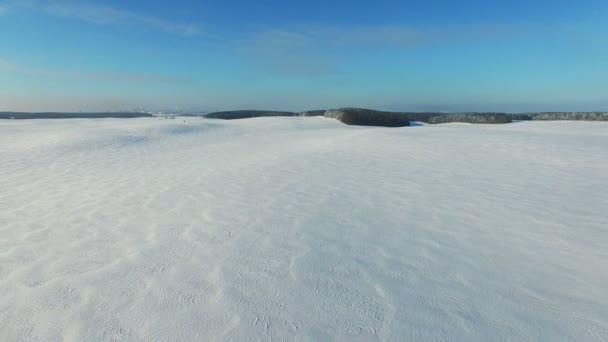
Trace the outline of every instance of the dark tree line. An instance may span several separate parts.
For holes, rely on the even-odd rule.
[[[541,112],[537,113],[532,113],[528,114],[532,120],[570,120],[593,121],[608,121],[608,112]]]
[[[293,112],[274,111],[252,110],[241,110],[237,111],[229,111],[215,112],[209,113],[204,115],[205,118],[210,118],[230,120],[239,119],[251,118],[258,117],[264,117],[287,116],[295,116],[299,115]]]

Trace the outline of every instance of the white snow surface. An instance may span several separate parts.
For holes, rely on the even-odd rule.
[[[231,121],[193,119],[166,120],[146,119],[33,120],[0,122],[0,341],[278,341],[608,341],[608,123],[574,122],[523,122],[506,125],[447,125],[395,128],[353,127],[325,118],[261,118]]]

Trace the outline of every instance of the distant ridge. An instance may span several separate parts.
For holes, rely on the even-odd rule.
[[[93,112],[89,113],[83,112],[39,112],[35,113],[25,112],[0,112],[0,119],[58,119],[81,118],[128,118],[149,117],[153,117],[153,114],[133,112]]]
[[[346,124],[353,125],[397,127],[408,126],[410,122],[421,122],[429,124],[436,124],[456,122],[479,124],[502,124],[525,120],[574,120],[597,121],[608,121],[608,112],[537,112],[516,114],[512,113],[488,112],[462,112],[456,113],[434,112],[390,112],[359,108],[341,108],[326,110],[318,110],[302,112],[289,112],[254,110],[248,110],[215,112],[204,115],[204,117],[230,120],[269,116],[323,116],[336,119]]]
[[[275,111],[253,110],[239,110],[235,111],[231,111],[213,112],[207,114],[203,116],[207,118],[212,118],[229,120],[250,118],[259,117],[289,116],[297,116],[297,114],[293,112]]]
[[[494,124],[511,123],[512,121],[543,120],[578,121],[608,121],[608,112],[541,112],[519,113],[475,112],[448,113],[442,112],[391,112],[360,108],[341,108],[326,110],[315,110],[300,112],[257,110],[245,110],[212,112],[201,116],[208,118],[231,120],[261,117],[296,117],[323,116],[336,119],[346,124],[353,125],[397,127],[409,126],[409,122],[421,122],[429,124],[435,124],[455,122],[483,124]],[[129,118],[152,117],[155,116],[149,113],[133,112],[40,112],[33,113],[27,112],[0,112],[0,119],[57,119],[80,118]],[[182,115],[192,115],[199,116],[199,114],[178,114]]]
[[[594,121],[608,121],[608,112],[537,112],[535,113],[528,113],[522,115],[529,115],[531,120],[571,120]]]

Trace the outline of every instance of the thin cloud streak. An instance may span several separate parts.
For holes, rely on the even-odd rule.
[[[23,74],[40,77],[76,79],[82,80],[95,81],[132,82],[147,82],[170,83],[177,83],[186,81],[180,77],[143,73],[106,72],[92,71],[83,71],[61,70],[54,69],[33,67],[13,62],[6,59],[0,58],[0,69],[16,72]]]
[[[188,36],[195,36],[204,34],[203,30],[196,24],[188,23],[183,23],[163,18],[154,17],[110,6],[106,5],[100,5],[87,2],[73,1],[41,0],[18,3],[18,6],[50,15],[58,17],[71,18],[95,24],[112,25],[126,25],[133,24],[147,27],[151,29]]]
[[[269,71],[280,74],[324,76],[339,73],[339,66],[341,61],[348,57],[348,50],[354,48],[379,48],[394,47],[399,48],[412,47],[430,39],[425,33],[403,27],[393,27],[389,26],[349,28],[309,26],[302,28],[273,29],[259,31],[248,37],[242,44],[241,49],[243,53]]]
[[[426,46],[456,43],[480,42],[498,39],[511,39],[525,36],[530,30],[526,28],[509,28],[492,26],[418,29],[402,26],[339,27],[333,27],[309,25],[278,29],[261,30],[249,36],[242,42],[241,51],[267,69],[274,72],[290,74],[333,74],[339,72],[340,62],[351,57],[350,51],[358,52],[362,50],[371,51],[390,49],[412,49]]]
[[[307,33],[284,30],[272,30],[257,33],[251,37],[241,48],[242,52],[267,69],[283,74],[323,75],[336,73],[335,61],[332,56],[322,52],[318,48],[319,41],[313,36]]]

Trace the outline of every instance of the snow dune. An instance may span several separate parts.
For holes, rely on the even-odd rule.
[[[607,341],[608,333],[608,123],[570,122],[524,122],[506,125],[446,125],[398,128],[351,127],[325,118],[263,118],[234,121],[134,119],[0,121],[0,341],[229,341],[256,340],[347,341]]]

